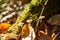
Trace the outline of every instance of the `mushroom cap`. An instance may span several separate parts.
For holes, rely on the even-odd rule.
[[[60,14],[57,14],[53,16],[48,19],[47,22],[52,25],[60,25]]]

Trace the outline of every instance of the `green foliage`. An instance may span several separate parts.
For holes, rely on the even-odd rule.
[[[33,4],[34,6],[40,3],[39,2],[38,0],[33,0],[30,2],[32,6]]]
[[[34,16],[31,12],[30,14],[29,12],[28,17],[27,19],[31,19],[33,21],[37,21],[38,17],[36,16],[39,14],[35,13]]]
[[[28,12],[29,12],[31,7],[37,5],[35,4],[39,2],[36,0],[31,0],[31,1],[24,9],[20,15],[19,13],[18,19],[17,17],[16,23],[11,26],[12,27],[7,30],[10,31],[12,30],[11,34],[12,33],[16,34],[18,30],[18,23],[22,22],[23,20],[27,18],[28,14]],[[33,5],[32,3],[33,1]]]
[[[22,22],[24,20],[28,17],[28,14],[31,9],[32,6],[37,6],[40,2],[37,0],[31,0],[31,2],[26,6],[22,12],[22,13],[19,14],[17,19],[15,23],[16,24],[14,24],[7,30],[10,31],[12,30],[12,32],[10,32],[16,34],[18,30],[18,23]],[[35,20],[37,19],[37,16],[35,15],[31,15],[31,17],[29,17],[30,19]],[[32,14],[33,14],[33,13],[32,12]]]

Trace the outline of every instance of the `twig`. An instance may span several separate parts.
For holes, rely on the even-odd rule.
[[[44,10],[46,5],[48,1],[48,0],[43,4],[45,5],[42,5],[43,7],[39,17],[37,22],[36,27],[38,27],[39,22]],[[42,20],[42,19],[41,18],[41,20]]]
[[[37,22],[36,26],[37,28],[39,23],[40,17],[41,17],[44,10],[44,5],[42,9],[42,10]]]

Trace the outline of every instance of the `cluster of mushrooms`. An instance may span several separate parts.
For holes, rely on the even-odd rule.
[[[19,14],[22,11],[25,5],[22,4],[22,1],[20,0],[19,1],[12,1],[12,0],[8,0],[6,2],[1,5],[1,10],[3,11],[0,13],[0,23],[5,22],[5,21],[8,21],[9,24],[11,21],[14,22],[13,19],[17,20],[15,18],[17,18],[17,17]],[[16,17],[14,18],[14,17]],[[11,19],[12,19],[12,20]]]
[[[6,2],[1,5],[1,10],[3,11],[0,13],[0,29],[1,30],[0,33],[4,34],[3,33],[7,33],[5,32],[10,26],[16,22],[17,17],[19,15],[19,13],[21,13],[21,11],[24,9],[25,6],[27,5],[28,2],[26,0],[25,1],[24,0],[22,1],[22,0],[17,0],[16,1],[14,0],[12,1],[12,0],[6,0]],[[22,29],[23,29],[21,33],[21,35],[18,36],[16,39],[14,38],[14,35],[13,38],[12,37],[10,39],[7,37],[6,40],[37,40],[35,38],[37,35],[35,35],[34,28],[32,27],[33,24],[32,25],[30,23],[32,20],[27,20],[26,24],[23,23],[18,24],[18,26],[22,26],[23,25]],[[60,28],[60,27],[56,27],[57,25],[60,25],[60,14],[59,15],[56,15],[52,17],[46,22],[49,23],[50,25],[56,25],[56,26],[53,27],[53,30],[49,29],[49,32],[50,30],[52,31],[52,34],[51,35],[52,37],[55,36],[56,34],[53,34],[55,31],[57,32],[56,30],[57,30],[57,28]],[[45,33],[43,31],[46,31],[41,29],[44,29],[44,28],[40,29],[41,28],[41,26],[48,26],[44,24],[44,23],[40,24],[40,28],[38,27],[39,30],[38,31],[38,33],[40,32],[40,33],[44,33],[45,36]],[[56,37],[53,38],[53,40],[55,40]],[[39,35],[39,37],[42,35],[38,34]],[[59,34],[60,34],[59,30],[58,30]],[[22,36],[23,38],[20,37]],[[55,19],[54,21],[53,19]],[[4,29],[3,31],[2,29]],[[33,34],[32,36],[31,34]],[[27,27],[30,26],[30,27]],[[31,32],[31,31],[33,31]],[[29,33],[31,33],[29,34]],[[27,36],[29,36],[27,37]],[[29,37],[31,37],[29,38]],[[31,39],[31,38],[33,38]],[[47,38],[47,39],[49,39]],[[49,27],[48,27],[49,28]],[[41,30],[42,30],[42,31]],[[33,33],[32,32],[33,32]],[[25,34],[26,33],[26,34]],[[58,33],[57,33],[58,34]],[[16,35],[15,35],[16,36]],[[26,38],[25,37],[26,37]],[[40,38],[39,38],[40,39]],[[51,40],[51,39],[50,40]]]

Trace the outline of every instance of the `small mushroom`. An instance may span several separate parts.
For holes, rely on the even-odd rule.
[[[14,9],[9,6],[8,5],[5,9],[8,11],[14,11]]]
[[[7,3],[5,3],[1,5],[1,8],[5,8],[7,5]]]
[[[5,11],[1,13],[2,15],[6,15],[9,11]]]
[[[20,6],[20,10],[24,9],[23,8],[23,6]]]
[[[14,4],[13,7],[16,8],[17,6],[18,5]]]
[[[47,20],[48,23],[52,25],[60,25],[60,14],[56,14],[58,15],[55,15],[49,18],[49,20]]]

